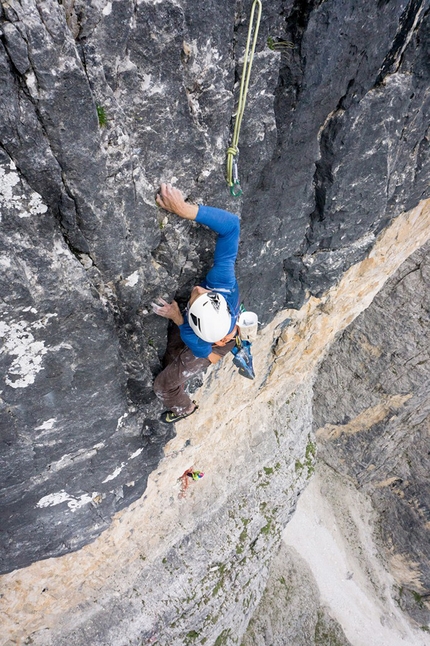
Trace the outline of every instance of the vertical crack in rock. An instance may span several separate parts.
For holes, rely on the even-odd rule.
[[[277,122],[278,132],[281,139],[277,145],[282,145],[282,136],[288,124],[285,120],[285,116],[295,109],[299,100],[301,92],[306,63],[306,59],[303,55],[302,48],[302,41],[312,12],[322,4],[321,0],[295,0],[291,8],[283,9],[283,13],[289,12],[285,19],[285,39],[294,46],[283,55],[284,63],[280,68],[278,84],[275,95],[275,112],[278,116]]]
[[[52,157],[59,169],[61,177],[61,185],[53,189],[52,184],[42,188],[42,197],[58,218],[65,241],[75,255],[81,253],[89,254],[89,246],[82,232],[78,205],[66,180],[66,173],[60,155],[54,150],[41,108],[37,97],[41,95],[42,89],[40,85],[38,70],[25,34],[25,29],[19,20],[16,24],[8,23],[3,24],[3,30],[6,35],[6,50],[12,67],[11,71],[14,78],[17,90],[17,102],[21,101],[19,95],[22,92],[31,105],[34,112],[38,127]],[[21,174],[35,189],[40,190],[38,171],[31,168],[26,160],[21,158],[22,152],[18,150],[16,144],[7,143],[3,141],[2,145],[14,161]],[[55,42],[58,37],[51,32],[52,27],[42,8],[38,4],[37,8],[42,23]]]
[[[388,6],[378,5],[375,11],[385,12],[390,21],[391,38],[388,42],[388,31],[384,35],[391,52],[382,59],[381,52],[374,49],[370,34],[365,35],[369,40],[368,47],[358,41],[356,31],[347,28],[344,22],[340,27],[340,36],[347,39],[351,56],[347,70],[349,80],[336,106],[326,115],[317,135],[319,153],[315,161],[313,209],[310,213],[304,238],[290,257],[284,259],[283,264],[287,284],[286,303],[290,306],[301,306],[307,293],[320,296],[352,262],[359,260],[368,252],[376,236],[399,209],[412,207],[411,194],[416,201],[427,195],[420,172],[418,184],[416,180],[420,147],[427,149],[428,129],[422,118],[428,102],[422,78],[426,66],[415,53],[412,38],[422,38],[426,43],[428,18],[425,12],[426,3],[410,1],[405,9],[400,2],[395,11],[401,11],[397,25]],[[319,23],[325,31],[330,29],[330,19],[322,5],[315,15],[311,14],[308,20],[313,25]],[[374,127],[373,141],[363,127],[368,112],[373,111]],[[401,154],[407,140],[415,153],[409,159],[409,169],[405,169],[405,161]],[[361,160],[348,168],[344,163],[355,149],[355,155],[361,147]],[[351,187],[351,199],[342,198],[344,181]],[[379,177],[385,176],[385,181],[374,182],[376,168],[380,169]],[[290,112],[294,124],[296,106],[290,105]],[[308,83],[305,69],[303,78],[304,92]],[[357,27],[366,17],[357,15]],[[386,83],[381,83],[381,68],[385,75]],[[360,145],[359,136],[368,143]],[[362,207],[358,206],[366,193]],[[364,33],[368,29],[363,22]],[[388,109],[390,116],[383,113]]]
[[[423,18],[426,7],[428,7],[426,0],[410,0],[409,3],[399,21],[399,28],[390,50],[384,60],[379,74],[376,80],[376,85],[382,84],[387,75],[395,73],[399,68],[401,64],[403,55],[412,37],[413,33],[417,31]]]
[[[300,40],[300,52],[309,59],[313,52],[312,65],[300,66],[300,91],[297,101],[290,96],[295,83],[277,89],[275,104],[278,146],[264,172],[256,194],[245,205],[244,217],[261,209],[267,214],[265,225],[246,228],[247,238],[263,239],[255,256],[267,260],[267,253],[272,252],[272,282],[261,291],[258,287],[261,276],[248,291],[251,302],[263,303],[263,312],[271,312],[265,294],[270,294],[272,299],[282,300],[286,306],[300,307],[308,293],[319,295],[353,262],[360,259],[368,252],[375,238],[394,214],[426,197],[424,155],[420,160],[420,173],[416,174],[414,160],[403,156],[403,149],[412,145],[419,152],[419,140],[424,154],[429,144],[423,119],[427,103],[424,90],[416,91],[413,109],[409,96],[420,83],[426,64],[414,55],[415,43],[410,46],[407,63],[389,86],[378,93],[374,85],[387,49],[391,47],[399,28],[398,22],[405,9],[406,2],[372,6],[372,17],[352,6],[348,8],[347,16],[330,14],[324,2],[307,15],[307,30]],[[375,43],[371,21],[383,23],[386,28],[382,35],[385,44]],[[297,68],[298,49],[294,48],[284,59],[285,69]],[[283,241],[283,249],[274,254],[270,246],[266,251],[267,237],[277,237]],[[336,60],[336,49],[332,45],[337,32],[341,48],[346,61]],[[405,119],[405,144],[399,145],[399,120]],[[426,43],[425,19],[418,26],[417,38]],[[313,102],[309,87],[318,95],[319,101]],[[372,134],[364,125],[375,120]],[[409,141],[415,130],[421,132],[413,143]],[[307,172],[311,158],[315,167],[312,173]],[[374,156],[371,164],[365,159],[369,152]],[[325,77],[328,62],[332,73]],[[259,262],[252,270],[258,276]],[[410,173],[412,186],[404,178]],[[309,254],[309,237],[314,245]],[[350,163],[358,155],[360,163]],[[287,32],[285,38],[294,39]],[[387,107],[392,115],[387,118]],[[325,175],[329,181],[322,183]],[[351,198],[345,199],[350,190]]]
[[[316,168],[314,177],[315,195],[315,209],[310,215],[309,227],[306,233],[307,244],[306,253],[311,254],[318,249],[327,251],[334,250],[331,244],[331,240],[330,236],[324,237],[315,236],[313,224],[316,222],[322,223],[325,219],[325,213],[327,193],[329,189],[333,184],[334,179],[332,169],[333,164],[336,158],[335,149],[336,138],[342,127],[342,117],[344,113],[342,106],[347,94],[340,100],[339,105],[333,113],[329,115],[322,129],[319,137],[320,149],[319,159],[315,163]],[[349,90],[353,85],[355,81],[350,81],[348,87]]]

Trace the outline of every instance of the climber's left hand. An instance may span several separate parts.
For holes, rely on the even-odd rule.
[[[182,218],[186,219],[195,220],[198,212],[198,207],[197,205],[186,202],[180,190],[168,183],[162,183],[156,197],[156,201],[158,205],[166,210],[176,214]]]
[[[158,315],[171,320],[179,326],[183,324],[184,320],[178,304],[174,299],[170,304],[162,298],[158,298],[158,303],[151,303],[152,310]]]

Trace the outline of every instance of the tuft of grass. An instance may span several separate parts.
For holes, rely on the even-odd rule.
[[[189,639],[193,639],[193,640],[198,638],[199,637],[199,633],[198,632],[193,630],[188,633],[187,632],[186,638]]]
[[[412,595],[416,604],[421,608],[423,608],[423,596],[418,593],[419,592],[413,591],[412,590]]]
[[[311,476],[315,470],[316,444],[314,443],[308,437],[308,442],[305,451],[304,462],[297,459],[295,462],[295,469],[296,473],[300,473],[306,466],[307,472],[307,479]]]
[[[225,646],[228,642],[229,636],[230,638],[231,630],[229,629],[225,629],[217,638],[215,642],[214,646]]]
[[[101,127],[105,127],[107,124],[107,118],[106,113],[104,107],[100,105],[96,105],[97,114],[100,128]]]
[[[267,524],[260,530],[262,534],[267,535],[269,534],[272,528],[272,520],[269,520]]]

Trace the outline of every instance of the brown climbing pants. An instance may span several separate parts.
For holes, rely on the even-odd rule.
[[[191,400],[185,391],[186,384],[189,379],[205,371],[211,364],[209,359],[195,357],[191,351],[184,343],[181,338],[178,326],[172,323],[169,327],[167,348],[163,360],[164,368],[154,381],[154,391],[156,395],[163,403],[167,410],[171,410],[177,414],[181,414],[191,407]],[[235,343],[234,339],[223,346],[213,346],[213,352],[223,357],[234,347]]]

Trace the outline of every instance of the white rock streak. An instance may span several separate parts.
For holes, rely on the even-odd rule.
[[[111,14],[112,10],[112,2],[108,2],[104,8],[103,7],[102,14],[105,16],[107,16]]]
[[[109,481],[114,479],[119,475],[126,464],[126,463],[122,462],[120,466],[115,469],[113,473],[107,476],[102,482],[103,484]]]
[[[34,429],[36,430],[50,430],[53,428],[56,421],[56,418],[50,418],[44,422],[39,426]]]
[[[9,374],[4,379],[6,384],[13,388],[23,388],[33,383],[36,375],[42,368],[42,357],[48,352],[43,341],[36,341],[32,333],[29,325],[23,321],[9,325],[4,322],[0,322],[0,338],[6,338],[1,352],[7,352],[11,355],[16,356],[9,368]]]
[[[41,508],[55,506],[67,502],[67,505],[73,512],[87,504],[93,502],[97,502],[101,494],[97,492],[93,492],[91,496],[88,494],[84,494],[77,496],[68,493],[64,490],[46,495],[41,498],[35,506]],[[79,451],[72,455],[66,454],[57,462],[51,464],[49,468],[51,473],[66,467],[77,461],[82,461],[82,459],[90,457],[103,447],[103,443],[94,446],[90,452]],[[139,448],[124,462],[102,481],[102,485],[117,478],[129,461],[134,459],[142,453],[143,448]],[[46,421],[35,430],[48,430],[53,426],[56,421],[54,418]],[[118,420],[121,421],[126,415]]]
[[[44,214],[48,209],[47,205],[43,203],[41,196],[36,191],[31,194],[30,200],[28,206],[28,211],[23,212],[18,214],[20,218],[21,217],[30,217],[31,215]]]
[[[54,506],[66,502],[71,511],[73,512],[82,507],[92,502],[99,494],[95,491],[91,496],[88,494],[83,494],[78,497],[73,496],[69,494],[64,490],[50,494],[40,499],[36,506],[40,508]]]
[[[113,473],[109,475],[103,480],[103,484],[116,478],[127,464],[130,460],[134,459],[139,456],[142,452],[144,448],[140,448],[133,453],[126,462],[122,462],[120,466],[115,469]]]
[[[45,327],[50,318],[57,314],[51,314],[31,323],[23,320],[10,322],[0,321],[0,338],[2,342],[0,353],[7,353],[15,357],[10,366],[7,374],[4,378],[5,383],[12,388],[24,388],[34,383],[36,375],[43,368],[42,364],[43,356],[50,350],[45,345],[45,341],[37,341],[33,335],[33,331]]]
[[[19,192],[14,192],[14,187],[20,184],[21,181],[18,172],[17,174],[15,165],[12,161],[9,165],[10,172],[6,172],[4,167],[0,167],[0,222],[1,220],[1,212],[6,208],[13,209],[18,217],[23,218],[31,217],[32,215],[43,214],[49,209],[43,202],[41,197],[37,192],[32,192],[29,200]]]
[[[134,272],[129,276],[125,279],[125,284],[128,286],[134,286],[138,283],[139,279],[139,273],[137,269],[135,272]]]
[[[16,172],[12,172],[6,173],[4,168],[0,167],[0,207],[3,207],[5,205],[14,206],[17,199],[13,194],[13,187],[17,185],[20,181],[19,176]],[[15,167],[15,164],[10,164],[11,171],[13,171]],[[0,210],[0,222],[1,220],[1,209]]]
[[[130,456],[130,460],[133,459],[134,459],[143,452],[143,448],[141,448],[136,451]]]

